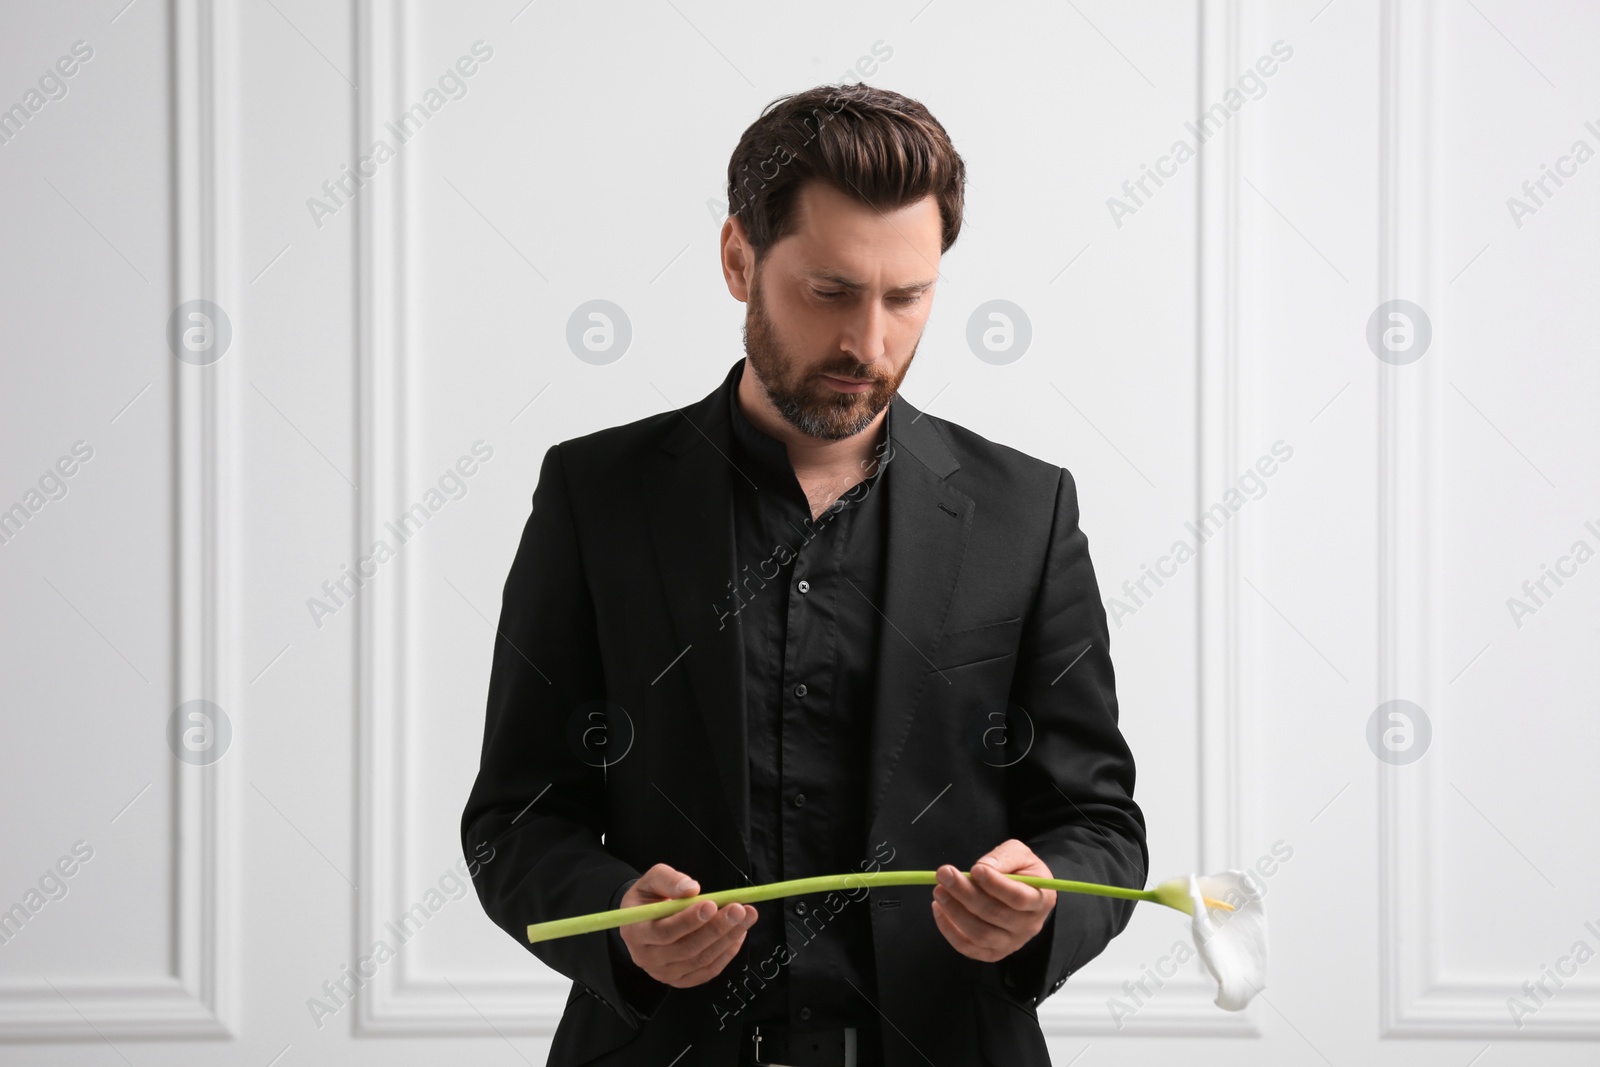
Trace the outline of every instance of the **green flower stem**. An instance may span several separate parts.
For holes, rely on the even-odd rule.
[[[761,885],[734,888],[529,925],[526,932],[530,943],[587,933],[665,917],[709,899],[720,907],[730,902],[753,903],[796,895],[854,890],[860,887],[936,885],[936,871],[881,871],[811,877]],[[1008,873],[1009,878],[1037,888],[1159,903],[1189,913],[1191,906],[1182,882],[1173,880],[1150,890],[1137,890],[1123,887]]]

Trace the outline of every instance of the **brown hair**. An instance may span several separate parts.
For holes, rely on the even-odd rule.
[[[845,194],[881,210],[894,210],[933,194],[942,218],[941,253],[952,247],[960,231],[964,205],[965,167],[944,129],[922,103],[890,90],[857,83],[820,86],[773,100],[743,134],[730,159],[728,171],[729,212],[740,219],[760,261],[772,243],[793,232],[796,194],[805,181],[821,178]]]

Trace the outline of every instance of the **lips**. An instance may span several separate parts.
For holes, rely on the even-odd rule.
[[[823,373],[822,377],[837,388],[852,392],[862,392],[872,387],[875,383],[875,379],[861,379]]]

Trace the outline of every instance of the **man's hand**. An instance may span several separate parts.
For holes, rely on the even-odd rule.
[[[677,989],[697,986],[717,976],[742,946],[746,932],[758,918],[754,907],[736,902],[719,907],[708,900],[659,919],[624,925],[618,929],[635,963],[656,980]],[[698,882],[660,862],[645,872],[623,896],[618,906],[627,907],[698,895]]]
[[[939,884],[933,890],[932,912],[937,926],[954,948],[966,956],[985,962],[994,962],[1009,956],[1037,935],[1053,911],[1057,894],[1054,890],[1036,888],[1004,876],[1013,873],[1050,878],[1052,873],[1024,842],[1010,838],[974,863],[970,879],[949,864],[938,867]]]

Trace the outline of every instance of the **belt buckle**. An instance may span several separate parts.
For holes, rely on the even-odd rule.
[[[843,1030],[844,1038],[844,1060],[841,1067],[858,1067],[858,1028],[846,1026]],[[762,1067],[788,1067],[790,1066],[762,1059],[761,1045],[763,1040],[759,1024],[755,1024],[752,1029],[753,1055],[754,1062]]]

